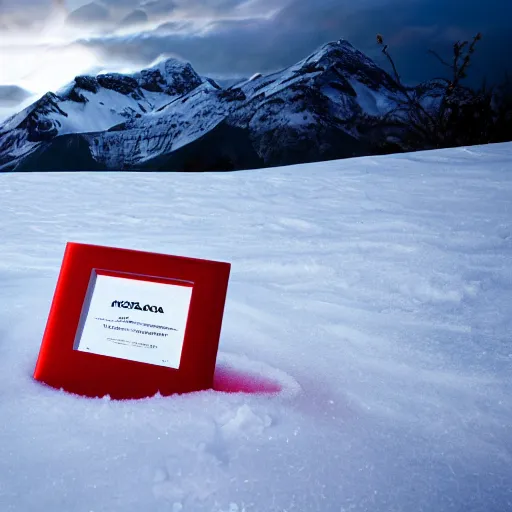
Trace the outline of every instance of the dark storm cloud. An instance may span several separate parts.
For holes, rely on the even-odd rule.
[[[178,10],[187,13],[192,16],[202,16],[227,14],[247,2],[247,0],[102,0],[105,5],[117,8],[143,8],[147,13],[166,15]]]
[[[12,107],[17,105],[31,96],[31,93],[17,86],[8,86],[0,85],[0,108]]]
[[[101,0],[101,3],[108,7],[122,7],[122,8],[127,10],[131,10],[140,6],[140,0]]]
[[[111,21],[111,14],[108,8],[97,2],[91,2],[80,7],[70,13],[67,19],[68,23],[76,25],[85,25],[83,26],[94,25],[99,26]]]
[[[140,9],[135,9],[123,18],[120,23],[121,26],[131,26],[140,24],[144,23],[148,21],[148,16],[144,10]]]
[[[192,32],[194,28],[194,24],[190,21],[170,21],[159,25],[154,29],[152,31],[153,34],[161,36],[166,36],[170,34],[182,33],[184,32],[188,33]]]
[[[176,8],[176,3],[172,0],[147,0],[140,3],[141,7],[148,13],[155,15],[167,15],[173,12]]]
[[[101,51],[107,56],[112,55],[141,63],[150,61],[165,53],[171,53],[191,62],[198,71],[207,74],[220,73],[238,75],[247,75],[257,71],[267,72],[293,64],[327,41],[345,38],[377,61],[379,65],[387,66],[387,62],[376,45],[375,34],[382,33],[390,45],[403,79],[407,81],[417,81],[445,71],[433,57],[426,54],[429,48],[449,57],[454,40],[469,37],[482,30],[484,38],[475,57],[474,77],[480,79],[484,73],[494,78],[512,64],[506,52],[498,48],[509,48],[512,41],[508,24],[512,14],[512,3],[507,0],[489,0],[485,3],[468,0],[462,6],[460,0],[371,1],[345,4],[337,0],[293,0],[271,18],[223,19],[212,21],[205,32],[182,34],[147,33],[125,39],[115,38],[90,40],[88,45]],[[245,7],[241,0],[207,1],[186,1],[189,9],[202,7],[202,12],[225,9],[233,14],[233,6]],[[177,9],[182,7],[185,1],[173,0]],[[265,7],[278,6],[277,2],[267,2]]]
[[[145,33],[124,38],[92,39],[83,42],[89,47],[97,51],[106,59],[110,56],[128,61],[134,61],[141,64],[152,61],[163,54],[172,54],[191,62],[196,70],[205,74],[221,73],[234,75],[250,73],[255,69],[269,69],[276,65],[271,55],[275,48],[272,37],[273,23],[265,20],[246,20],[237,22],[231,21],[215,23],[207,34],[193,33],[179,33],[159,36],[155,33]],[[167,23],[156,30],[165,34],[164,27],[177,27],[177,24]],[[261,37],[268,29],[268,37]]]
[[[0,25],[5,30],[23,28],[28,28],[46,19],[49,14],[56,6],[53,0],[0,0]]]
[[[451,55],[452,45],[456,40],[468,39],[478,32],[482,32],[484,36],[478,47],[474,60],[473,76],[478,80],[485,74],[496,78],[504,68],[511,69],[512,61],[505,49],[510,47],[512,40],[508,21],[512,15],[512,3],[507,0],[489,0],[485,2],[470,0],[463,3],[458,0],[425,0],[415,3],[375,7],[362,13],[350,14],[339,26],[339,30],[359,48],[383,65],[387,63],[375,43],[375,33],[382,33],[389,44],[405,80],[416,81],[444,72],[444,68],[432,57],[426,54],[428,49],[432,49],[449,59]]]
[[[402,71],[403,79],[416,82],[444,69],[425,52],[431,48],[449,57],[454,40],[468,38],[482,30],[484,38],[475,57],[475,72],[482,73],[484,68],[488,68],[490,73],[494,74],[499,71],[499,54],[501,53],[501,66],[511,66],[512,60],[503,49],[511,47],[512,39],[509,27],[512,14],[512,2],[508,0],[490,0],[486,2],[467,0],[463,3],[459,0],[411,0],[407,1],[393,0],[368,3],[358,3],[358,8],[333,0],[323,0],[316,10],[310,0],[296,0],[279,14],[276,23],[284,33],[282,39],[288,43],[284,49],[276,55],[276,63],[284,64],[283,60],[291,61],[299,59],[326,41],[345,38],[384,66],[388,64],[376,44],[375,34],[381,33],[385,36]],[[484,66],[487,61],[491,62],[494,53],[494,65]]]
[[[485,74],[492,78],[499,76],[505,68],[512,68],[512,60],[508,55],[512,42],[509,21],[512,17],[512,0],[465,1],[455,0],[363,0],[347,2],[342,0],[101,0],[103,4],[113,11],[125,9],[123,17],[135,9],[143,9],[154,24],[153,28],[143,33],[120,36],[111,33],[81,42],[98,51],[108,65],[110,58],[121,59],[136,65],[145,65],[163,54],[172,54],[191,62],[198,71],[204,74],[249,75],[255,72],[269,72],[292,64],[305,57],[325,42],[345,38],[386,68],[388,64],[376,44],[375,35],[380,32],[384,35],[405,81],[418,81],[444,72],[443,68],[426,50],[430,48],[449,58],[454,40],[470,37],[480,30],[484,35],[474,59],[473,77],[480,79]],[[45,0],[2,0],[13,5],[29,4],[44,4]],[[197,20],[211,20],[207,26],[197,26]],[[72,2],[86,3],[79,0],[68,0],[68,5]]]
[[[246,0],[175,0],[176,7],[185,11],[193,15],[203,16],[208,15],[224,15],[233,14],[234,11],[245,4],[250,3]],[[258,1],[253,2],[253,3],[259,11],[262,2]],[[282,3],[282,0],[276,0],[276,4]]]

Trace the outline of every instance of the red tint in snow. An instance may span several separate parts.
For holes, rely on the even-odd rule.
[[[281,392],[282,388],[277,382],[254,374],[248,374],[227,366],[217,366],[215,371],[213,389],[216,391],[231,393],[272,394]]]

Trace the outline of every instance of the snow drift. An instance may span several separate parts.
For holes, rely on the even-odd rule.
[[[243,173],[175,174],[139,173],[8,173],[1,176],[0,199],[2,230],[0,338],[0,510],[12,512],[60,511],[73,512],[207,511],[410,512],[504,512],[512,508],[512,353],[510,337],[512,322],[512,144],[340,161]],[[69,240],[231,261],[233,265],[217,368],[215,390],[188,395],[123,402],[76,397],[40,385],[31,379],[65,244]]]

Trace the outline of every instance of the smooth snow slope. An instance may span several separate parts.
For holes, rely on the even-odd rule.
[[[1,260],[0,268],[0,510],[30,512],[252,511],[349,512],[508,512],[512,504],[512,143],[494,146],[351,160],[229,174],[5,174],[0,177]],[[231,261],[233,265],[224,322],[216,384],[217,390],[247,390],[234,395],[218,391],[132,402],[84,399],[42,386],[31,379],[65,244],[69,240]],[[279,387],[278,394],[254,393]]]

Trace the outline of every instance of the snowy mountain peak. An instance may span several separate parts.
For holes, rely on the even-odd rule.
[[[332,71],[336,74],[338,79],[342,77],[351,81],[355,80],[376,91],[383,87],[394,92],[398,91],[398,85],[389,74],[377,66],[373,60],[357,49],[349,42],[341,38],[340,40],[324,44],[314,53],[297,64],[302,71],[309,72],[313,72],[317,71],[321,72]]]
[[[321,46],[314,52],[308,57],[303,60],[308,61],[318,61],[327,56],[334,54],[338,57],[351,54],[356,55],[361,58],[366,58],[366,56],[360,52],[355,49],[351,43],[343,39],[339,39],[341,40],[327,42]]]
[[[138,82],[141,88],[153,92],[164,92],[170,95],[181,95],[186,94],[205,82],[196,72],[193,68],[190,63],[181,61],[174,58],[169,58],[160,62],[154,66],[141,71],[132,75]]]
[[[259,74],[246,81],[224,89],[212,79],[200,76],[189,63],[173,58],[166,58],[143,70],[131,74],[106,73],[95,76],[79,76],[69,85],[54,93],[49,93],[23,112],[0,126],[0,169],[77,169],[81,166],[110,169],[197,169],[202,170],[259,167],[356,156],[371,153],[371,143],[357,127],[362,116],[382,116],[396,105],[398,87],[390,75],[344,39],[325,44],[303,60],[283,70],[266,75]],[[84,149],[79,158],[71,149],[73,143]]]
[[[174,58],[168,58],[164,60],[159,62],[156,67],[161,70],[165,77],[173,78],[177,75],[188,74],[193,75],[197,75],[189,62],[182,61],[178,59]]]

